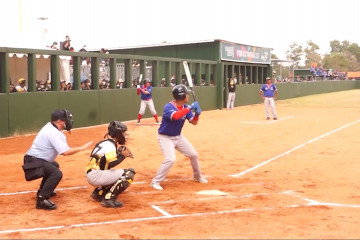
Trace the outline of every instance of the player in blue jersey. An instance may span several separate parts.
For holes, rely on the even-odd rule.
[[[157,124],[160,124],[158,120],[158,116],[156,111],[154,105],[152,98],[152,88],[151,84],[150,79],[146,78],[145,80],[144,78],[144,85],[137,88],[137,94],[140,95],[141,93],[141,101],[140,108],[138,116],[138,120],[137,124],[140,124],[141,119],[146,110],[146,106],[148,106],[151,113],[154,117],[156,121]]]
[[[268,77],[266,79],[266,84],[265,84],[261,87],[260,92],[259,91],[260,96],[264,102],[265,106],[265,112],[267,121],[268,120],[270,120],[269,108],[271,108],[272,112],[273,119],[276,120],[277,120],[277,118],[275,106],[275,101],[273,101],[277,98],[278,92],[278,91],[276,87],[272,82],[271,84],[271,79],[272,78]]]
[[[170,169],[176,160],[175,149],[190,158],[191,165],[193,170],[193,179],[201,183],[207,183],[208,181],[204,178],[202,176],[199,163],[198,154],[192,145],[181,133],[185,120],[188,120],[191,124],[195,125],[197,124],[201,113],[201,109],[197,101],[189,105],[186,104],[189,100],[188,90],[185,85],[181,84],[175,86],[172,91],[174,100],[166,104],[164,108],[161,124],[158,131],[158,140],[165,159],[161,165],[156,175],[152,180],[150,186],[155,189],[160,190],[164,190],[160,184],[166,177]],[[195,113],[195,117],[192,111],[192,109]]]

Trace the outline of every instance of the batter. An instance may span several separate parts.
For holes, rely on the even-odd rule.
[[[192,125],[197,125],[201,113],[201,109],[199,105],[196,101],[190,105],[185,105],[189,100],[188,90],[185,85],[181,84],[173,88],[172,92],[174,100],[166,104],[164,108],[161,124],[158,131],[158,141],[165,159],[161,165],[156,175],[152,180],[150,186],[157,190],[164,190],[160,184],[166,177],[170,169],[173,165],[176,159],[175,153],[175,149],[187,157],[189,157],[193,171],[193,175],[192,176],[195,181],[202,183],[207,183],[208,181],[204,178],[202,176],[197,152],[189,141],[181,133],[186,118]],[[195,117],[192,111],[192,109],[195,113]]]

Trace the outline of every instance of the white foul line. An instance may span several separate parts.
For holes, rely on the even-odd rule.
[[[0,196],[7,196],[11,195],[24,194],[30,193],[37,192],[37,190],[30,190],[28,191],[13,192],[9,193],[0,193]],[[88,188],[87,186],[81,186],[79,187],[75,187],[61,188],[57,188],[56,191],[71,190],[75,189]]]
[[[236,213],[256,211],[274,210],[277,209],[276,207],[250,208],[238,209],[224,210],[208,212],[203,212],[187,214],[182,214],[172,215],[164,211],[158,207],[154,205],[152,205],[153,208],[161,212],[165,216],[147,217],[143,218],[127,219],[123,219],[111,221],[107,221],[87,223],[83,223],[67,225],[63,225],[44,227],[36,228],[18,229],[0,230],[0,234],[14,233],[19,232],[26,232],[41,231],[66,228],[93,226],[118,223],[135,222],[164,219],[177,218],[190,217],[205,216],[221,214]],[[312,206],[317,205],[324,206],[347,207],[356,208],[360,208],[360,205],[348,205],[333,203],[323,203],[313,200],[305,198],[301,198],[309,203],[305,204],[299,204],[287,205],[278,208],[293,208]],[[292,191],[285,191],[284,194],[288,194],[292,195]]]
[[[161,213],[165,216],[170,217],[172,217],[172,215],[168,213],[159,207],[154,205],[152,205],[152,209],[153,208]]]
[[[307,144],[309,144],[322,138],[336,132],[341,130],[354,124],[360,121],[360,119],[354,121],[334,130],[324,134],[318,137],[308,141],[281,154],[265,161],[265,162],[259,164],[251,168],[237,174],[232,175],[228,175],[234,177],[238,177],[258,168],[272,161],[277,159],[294,151],[305,146]]]

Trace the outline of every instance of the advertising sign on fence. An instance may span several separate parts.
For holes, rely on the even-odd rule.
[[[221,42],[221,60],[225,60],[238,62],[261,63],[266,64],[270,64],[271,62],[271,49],[269,48],[263,48],[259,47],[240,44],[231,43],[225,42]]]

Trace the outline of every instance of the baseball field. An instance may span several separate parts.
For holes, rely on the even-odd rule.
[[[64,176],[56,190],[58,194],[51,199],[59,206],[56,211],[35,210],[35,196],[41,180],[26,182],[22,169],[23,157],[36,135],[19,136],[0,139],[1,184],[0,193],[1,214],[0,223],[0,239],[225,239],[360,239],[360,137],[360,90],[346,91],[275,101],[279,120],[265,120],[264,105],[260,104],[237,107],[233,110],[203,111],[197,127],[185,122],[183,133],[198,151],[203,174],[209,180],[209,184],[200,184],[191,179],[192,172],[189,159],[177,153],[177,161],[162,184],[164,191],[150,189],[149,184],[164,159],[157,141],[157,128],[153,118],[144,119],[141,125],[136,125],[136,120],[127,122],[130,138],[128,145],[134,155],[134,159],[127,159],[117,167],[125,168],[132,167],[137,171],[134,183],[117,198],[125,205],[118,209],[106,209],[89,197],[94,188],[88,184],[85,177],[85,169],[91,149],[71,156],[57,158]],[[102,139],[107,130],[107,125],[72,130],[71,134],[65,133],[70,146],[75,147],[90,141],[96,142]]]

